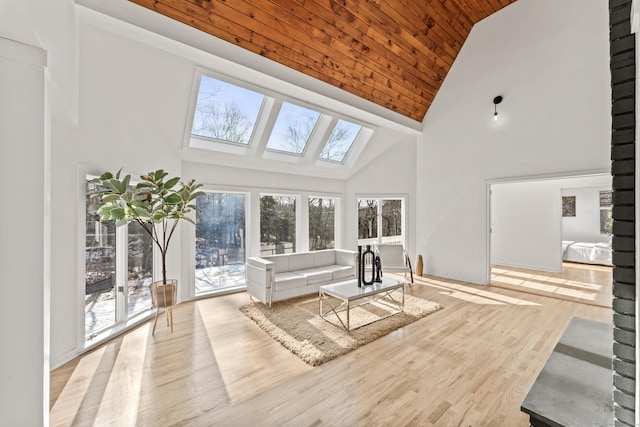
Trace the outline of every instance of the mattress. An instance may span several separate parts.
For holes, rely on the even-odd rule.
[[[606,265],[612,265],[612,251],[610,243],[572,242],[574,241],[563,241],[563,261],[591,264]]]

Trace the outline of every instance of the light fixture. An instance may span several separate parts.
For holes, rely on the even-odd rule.
[[[501,103],[503,99],[503,97],[501,96],[497,96],[493,99],[494,107],[494,111],[493,120],[496,121],[497,121],[499,117],[498,115],[497,108],[497,104]]]

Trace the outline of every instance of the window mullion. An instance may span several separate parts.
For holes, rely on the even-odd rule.
[[[128,268],[128,228],[127,224],[122,226],[116,227],[116,287],[115,291],[116,299],[116,323],[124,323],[127,319],[127,298]]]
[[[382,220],[382,199],[376,199],[377,211],[377,243],[379,246],[382,242],[382,233],[383,229]]]

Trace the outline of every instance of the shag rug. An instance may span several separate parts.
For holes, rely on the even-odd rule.
[[[317,366],[345,354],[441,309],[440,304],[407,294],[405,298],[404,311],[347,332],[342,328],[331,324],[319,316],[319,303],[317,295],[299,297],[273,303],[271,308],[266,304],[254,302],[241,306],[240,311],[251,319],[274,339],[311,366]],[[352,328],[389,313],[391,309],[384,304],[372,303],[352,308],[350,312],[350,324]],[[335,307],[339,304],[339,300],[330,297],[331,304]],[[331,314],[331,320],[339,324],[338,320]],[[323,302],[323,310],[327,311],[329,307]],[[340,314],[344,322],[346,313]]]

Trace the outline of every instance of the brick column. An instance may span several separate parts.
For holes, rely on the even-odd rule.
[[[636,72],[635,35],[631,33],[631,24],[630,20],[632,0],[610,0],[610,58],[612,93],[612,167],[614,200],[613,205],[613,311],[614,329],[613,362],[613,390],[615,426],[635,426],[636,337],[635,326],[636,288],[635,255],[635,143],[636,128],[635,109],[635,88]]]

